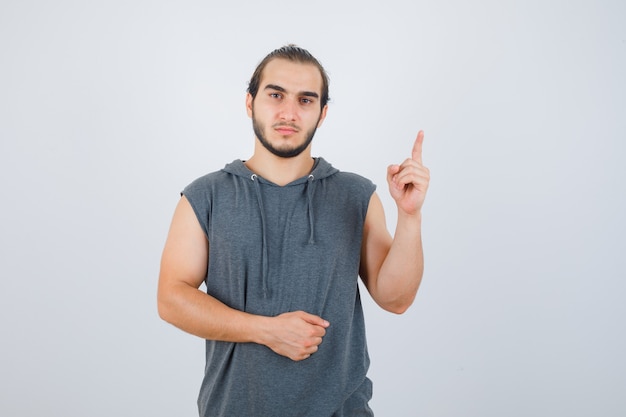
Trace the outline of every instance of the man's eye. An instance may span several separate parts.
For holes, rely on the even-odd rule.
[[[308,98],[302,98],[301,101],[303,104],[308,104],[312,103],[312,100]]]
[[[270,93],[270,97],[275,98],[281,98],[281,94],[279,93]]]

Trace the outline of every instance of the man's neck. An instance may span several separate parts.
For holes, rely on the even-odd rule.
[[[284,158],[276,156],[268,152],[257,152],[249,159],[244,164],[253,172],[261,177],[278,185],[283,186],[292,182],[297,179],[307,175],[312,171],[314,164],[314,160],[311,156],[310,149],[307,149],[299,155],[291,158]]]

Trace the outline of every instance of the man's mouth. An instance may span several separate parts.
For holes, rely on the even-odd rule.
[[[279,126],[274,126],[274,130],[282,135],[288,135],[299,132],[297,131],[299,130],[295,127],[283,125],[277,125]]]

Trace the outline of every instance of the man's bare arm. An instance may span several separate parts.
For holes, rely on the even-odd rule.
[[[374,194],[370,201],[364,229],[360,275],[374,300],[384,309],[396,313],[403,313],[413,302],[422,279],[424,263],[421,235],[421,211],[430,178],[429,170],[422,165],[422,154],[423,132],[420,131],[415,141],[411,156],[400,165],[393,165],[388,168],[388,180],[390,192],[398,207],[398,219],[393,240],[387,230],[383,207],[378,196]]]
[[[162,256],[158,288],[158,312],[162,319],[189,333],[207,339],[243,343],[251,342],[265,345],[278,354],[297,360],[305,359],[316,351],[323,338],[328,322],[314,315],[304,312],[295,312],[285,313],[275,317],[268,317],[249,314],[232,308],[199,289],[205,278],[208,264],[208,253],[209,243],[188,200],[183,196],[177,205]]]

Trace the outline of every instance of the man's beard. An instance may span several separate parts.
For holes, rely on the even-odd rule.
[[[310,144],[313,138],[317,128],[317,124],[307,132],[305,141],[300,145],[290,149],[279,149],[272,145],[266,138],[263,131],[265,127],[258,123],[254,115],[254,111],[252,111],[252,115],[253,129],[256,136],[264,148],[276,156],[284,158],[292,158],[297,156],[303,152]]]

